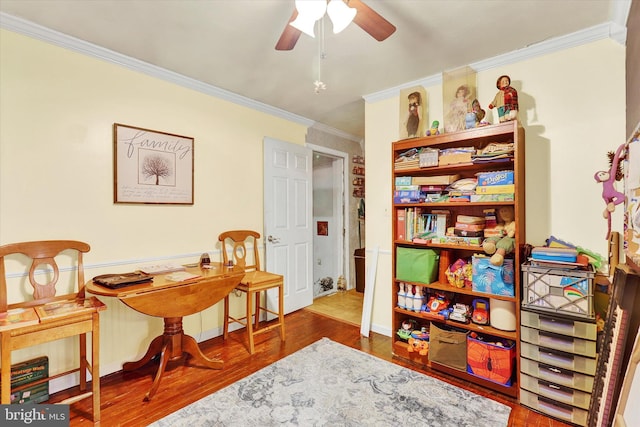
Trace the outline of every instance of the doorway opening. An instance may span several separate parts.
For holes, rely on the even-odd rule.
[[[307,309],[316,313],[360,326],[363,304],[363,293],[356,290],[354,279],[351,275],[351,255],[349,218],[351,194],[349,194],[349,154],[324,147],[307,144],[313,149],[313,205],[314,235],[313,240],[314,262],[313,268],[314,290],[314,302]]]
[[[344,189],[345,163],[344,158],[331,153],[313,150],[313,214],[313,293],[314,299],[335,293],[340,289],[346,289],[345,268],[344,256],[345,248],[344,230],[345,226]]]

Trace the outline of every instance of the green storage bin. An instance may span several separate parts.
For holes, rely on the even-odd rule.
[[[433,249],[424,249],[401,247],[397,247],[396,260],[396,278],[399,280],[412,282],[429,283],[436,281],[439,268],[439,252]]]

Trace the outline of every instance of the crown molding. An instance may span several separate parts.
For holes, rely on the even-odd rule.
[[[324,123],[315,122],[312,127],[316,130],[344,139],[352,141],[360,144],[362,142],[363,138],[356,136],[323,124]]]
[[[118,53],[0,11],[0,27],[27,36],[111,63],[215,97],[299,124],[309,127],[313,126],[319,130],[351,141],[360,142],[360,138],[307,118],[220,88]],[[610,38],[622,44],[626,42],[626,22],[632,0],[613,1],[612,21],[570,34],[547,40],[501,55],[468,65],[476,71],[483,71],[503,66],[550,53],[603,39]],[[430,87],[442,84],[442,77],[440,73],[363,96],[365,102],[375,102],[397,96],[400,90],[416,86]]]
[[[317,125],[316,121],[307,118],[237,94],[197,80],[127,56],[31,22],[5,13],[0,11],[0,28],[6,29],[21,34],[67,49],[111,63],[197,91],[215,97],[265,113],[309,127]],[[350,139],[355,137],[350,135]]]
[[[375,102],[397,96],[401,90],[417,86],[429,87],[442,84],[442,74],[440,73],[410,82],[377,92],[363,96],[364,102]]]
[[[631,6],[632,0],[617,0],[612,2],[611,6],[610,15],[610,20],[614,23],[622,27],[626,27]]]
[[[618,22],[609,22],[566,35],[547,40],[527,46],[521,49],[469,64],[470,67],[477,71],[483,71],[519,62],[536,57],[605,39],[610,38],[622,44],[626,42],[626,28]],[[375,102],[397,96],[400,90],[419,85],[426,87],[442,84],[442,75],[438,74],[363,96],[365,102]]]

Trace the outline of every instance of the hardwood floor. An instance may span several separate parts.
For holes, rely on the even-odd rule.
[[[145,426],[254,372],[324,337],[406,367],[413,368],[408,364],[391,357],[391,338],[373,333],[367,338],[361,336],[359,327],[303,309],[286,316],[286,342],[281,342],[277,330],[271,331],[256,337],[256,353],[251,357],[245,347],[243,330],[231,333],[227,343],[220,337],[201,343],[202,350],[209,357],[221,358],[225,363],[223,370],[212,370],[186,365],[180,361],[170,362],[157,393],[150,402],[144,402],[143,398],[151,385],[157,362],[153,361],[138,371],[130,373],[116,372],[101,379],[102,426]],[[469,383],[446,377],[434,371],[426,371],[427,374],[513,407],[509,423],[509,427],[567,427],[567,425],[524,408],[510,398],[480,388]],[[90,420],[90,401],[85,400],[73,404],[70,410],[71,426],[87,426],[92,424]],[[60,401],[67,395],[67,390],[52,396],[50,402]]]
[[[346,291],[339,291],[332,294],[314,299],[313,304],[305,309],[320,314],[358,326],[361,324],[363,302],[364,298],[364,294],[353,289]]]

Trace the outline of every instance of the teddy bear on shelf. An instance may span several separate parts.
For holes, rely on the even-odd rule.
[[[407,351],[410,353],[413,352],[417,352],[421,355],[425,357],[428,353],[429,344],[426,340],[422,340],[411,337],[408,341]]]
[[[492,235],[484,238],[483,245],[483,249],[487,254],[492,255],[489,262],[493,265],[500,266],[503,264],[505,255],[511,253],[515,248],[515,240],[516,226],[514,209],[510,206],[502,206],[497,210],[497,215],[500,222],[492,231],[498,231],[497,235]],[[485,235],[488,234],[485,228]]]

